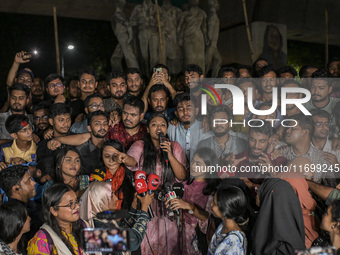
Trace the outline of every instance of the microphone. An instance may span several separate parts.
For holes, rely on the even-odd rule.
[[[179,197],[180,199],[183,198],[184,192],[184,185],[181,183],[174,183],[172,189],[173,187],[173,190],[175,193],[178,199]]]
[[[140,179],[135,180],[135,185],[137,193],[141,195],[143,197],[145,196],[147,191],[148,191],[148,187],[145,180],[142,178]],[[154,216],[151,206],[149,204],[148,209],[148,211],[150,218],[153,218]],[[138,205],[140,205],[140,200],[138,200]]]
[[[160,132],[159,135],[159,140],[160,144],[166,141],[169,142],[169,139],[165,137],[164,133],[162,132]],[[167,152],[166,152],[162,150],[165,160],[166,163],[170,162],[169,161]]]
[[[154,191],[156,191],[159,185],[159,176],[155,174],[149,174],[147,179],[147,183],[150,196]]]
[[[135,180],[142,179],[146,180],[146,172],[144,171],[138,170],[140,171],[136,171],[135,174]]]
[[[171,201],[173,199],[177,198],[176,193],[173,191],[169,182],[166,182],[164,185],[165,191],[165,195],[166,201]],[[174,215],[173,211],[169,206],[169,215],[170,217],[174,216]],[[175,211],[178,216],[179,214],[179,212],[177,208],[176,210],[173,210]],[[171,205],[171,202],[170,203]]]

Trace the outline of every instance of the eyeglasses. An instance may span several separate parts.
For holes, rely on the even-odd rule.
[[[54,84],[55,83],[51,83],[47,85],[49,86],[48,87],[52,89],[59,87],[57,88],[59,88],[63,86],[64,86],[64,85],[60,83]]]
[[[77,205],[80,205],[80,200],[76,199],[78,200],[76,200],[73,202],[71,202],[66,205],[57,205],[54,207],[68,207],[72,210],[76,208]]]
[[[93,110],[97,110],[102,109],[104,108],[104,104],[99,104],[93,103],[89,105]]]
[[[87,84],[91,85],[95,84],[95,80],[91,80],[87,81],[85,80],[81,80],[80,83],[84,85],[88,85]]]
[[[46,115],[45,115],[41,117],[36,117],[32,118],[35,120],[33,121],[40,121],[41,119],[45,121],[46,121],[50,118]]]
[[[329,127],[329,122],[315,122],[315,126],[318,127],[323,127],[321,126]]]

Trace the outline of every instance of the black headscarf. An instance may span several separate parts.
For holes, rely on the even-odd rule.
[[[265,179],[258,190],[260,201],[260,210],[252,232],[252,247],[254,255],[273,255],[280,254],[284,255],[295,254],[294,250],[305,250],[305,240],[304,225],[301,207],[297,196],[290,184],[283,180],[270,178],[272,179]]]

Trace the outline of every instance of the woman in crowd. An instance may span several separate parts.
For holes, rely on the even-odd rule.
[[[130,148],[126,155],[123,155],[125,165],[133,171],[144,170],[147,174],[151,173],[159,175],[160,181],[159,190],[162,190],[165,182],[174,183],[175,179],[182,181],[187,178],[186,157],[180,144],[176,142],[163,142],[161,145],[159,136],[161,132],[167,134],[168,123],[166,117],[160,113],[152,113],[149,118],[147,124],[148,133],[144,140],[136,141]],[[179,254],[178,233],[176,224],[176,220],[171,221],[166,215],[164,203],[159,200],[154,200],[151,206],[154,213],[154,218],[149,222],[148,226],[147,235],[150,242],[150,247],[145,237],[141,246],[142,250],[142,254]],[[168,160],[165,159],[165,154],[167,154]]]
[[[218,159],[214,151],[209,148],[200,148],[195,153],[191,162],[190,169],[190,174],[192,178],[186,183],[184,183],[184,195],[182,199],[171,199],[171,209],[183,209],[183,233],[181,234],[183,241],[182,254],[202,254],[202,252],[206,254],[207,250],[202,245],[201,241],[195,232],[198,227],[205,235],[207,229],[209,213],[211,210],[212,195],[217,186],[219,179],[216,173],[211,173],[205,170],[210,166],[216,165]]]
[[[340,254],[340,200],[335,200],[328,208],[322,219],[321,225],[320,228],[328,232],[330,236],[330,246],[334,246],[337,250],[337,254]]]
[[[208,250],[208,255],[216,254],[232,254],[245,255],[247,251],[247,239],[245,233],[246,228],[249,221],[249,213],[247,209],[247,199],[243,192],[240,188],[233,186],[221,189],[220,189],[215,193],[212,205],[213,214],[222,220],[210,242]]]
[[[91,176],[91,180],[104,181],[110,182],[113,190],[114,194],[118,199],[116,203],[116,209],[129,209],[133,198],[133,191],[134,189],[132,185],[133,175],[131,171],[126,168],[118,156],[121,153],[125,153],[125,149],[121,142],[120,143],[118,140],[106,141],[102,146],[102,158],[104,167],[101,169],[96,169],[94,174]]]
[[[29,232],[30,228],[30,218],[27,214],[24,204],[17,200],[12,200],[5,203],[0,206],[0,225],[2,229],[0,232],[0,255],[17,255],[23,253],[25,249],[26,244],[22,243],[21,237],[25,233]]]
[[[89,222],[90,227],[100,228],[117,227],[117,226],[122,227],[131,228],[130,235],[131,243],[130,250],[133,251],[138,249],[145,235],[148,221],[150,220],[147,211],[148,207],[151,203],[153,196],[148,194],[143,197],[138,197],[141,201],[141,211],[137,211],[137,197],[136,195],[129,213],[129,217],[125,219],[124,223],[113,220],[111,221],[103,220],[96,218],[96,215],[101,212],[108,210],[113,210],[117,209],[116,206],[118,200],[113,191],[110,183],[106,182],[92,182],[81,198],[80,217],[88,222]]]
[[[79,204],[76,193],[74,191],[70,186],[63,183],[56,183],[48,188],[43,195],[42,204],[45,223],[41,228],[29,242],[27,247],[28,255],[40,254],[45,255],[49,254],[56,255],[80,255],[84,254],[81,245],[81,230],[87,225],[79,217]]]
[[[56,175],[54,180],[50,180],[45,183],[42,191],[42,195],[53,183],[63,183],[69,185],[76,193],[80,197],[83,192],[82,191],[88,186],[89,182],[89,177],[86,175],[79,175],[82,165],[82,160],[77,149],[72,147],[65,147],[60,149],[57,154],[55,160],[56,164],[55,165],[55,171]]]
[[[283,254],[294,254],[295,250],[305,250],[305,237],[303,216],[299,200],[291,185],[287,182],[281,179],[269,178],[263,181],[258,190],[257,201],[260,208],[257,218],[252,231],[252,252],[256,255]]]

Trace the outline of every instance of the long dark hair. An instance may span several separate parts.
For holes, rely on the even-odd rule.
[[[82,165],[83,167],[83,162],[81,156],[79,152],[76,148],[69,146],[67,146],[59,150],[55,158],[55,182],[61,183],[65,182],[64,181],[62,174],[62,165],[67,152],[72,151],[78,154],[80,159],[80,167],[79,174],[81,173]]]
[[[218,158],[216,154],[212,149],[208,148],[204,147],[206,148],[200,148],[194,153],[194,157],[196,155],[201,158],[207,167],[210,166],[215,166],[218,162]],[[217,171],[210,173],[206,172],[205,178],[206,184],[206,185],[202,192],[205,195],[211,195],[215,193],[217,187],[221,180],[217,174]],[[192,177],[189,181],[189,185],[195,179],[193,178]]]
[[[247,205],[248,201],[245,195],[241,189],[235,186],[231,186],[222,189],[218,189],[216,193],[217,199],[217,204],[220,211],[225,218],[234,220],[240,227],[246,233],[249,220],[249,213]]]
[[[164,155],[161,151],[162,150],[156,150],[152,141],[151,138],[150,134],[149,134],[144,137],[143,160],[144,158],[143,169],[147,174],[151,173],[155,173],[156,169],[157,159],[159,159],[163,167],[164,170],[166,166]],[[168,128],[168,121],[165,115],[164,115],[160,113],[152,113],[148,119],[147,124],[149,128],[150,123],[153,119],[158,117],[163,118],[166,122]],[[164,184],[167,181],[171,183],[174,179],[174,174],[171,168],[170,163],[169,166],[171,170],[167,174],[167,180],[164,180]]]
[[[21,202],[17,200],[10,200],[0,206],[0,226],[3,228],[0,232],[0,239],[7,244],[11,243],[18,237],[22,230],[27,219],[27,211],[25,205]]]
[[[43,195],[42,202],[43,215],[47,225],[49,225],[53,230],[65,244],[71,252],[72,254],[76,255],[73,250],[73,247],[69,240],[62,234],[62,230],[58,223],[58,222],[54,215],[50,212],[51,207],[57,211],[62,198],[66,193],[70,191],[74,192],[70,186],[63,183],[55,183],[48,188]],[[84,227],[82,226],[81,219],[77,221],[71,223],[72,227],[72,233],[79,247],[81,246],[81,231]]]
[[[134,189],[132,185],[133,177],[133,176],[132,172],[123,165],[124,167],[125,172],[125,176],[122,185],[117,189],[118,194],[123,193],[122,209],[129,209],[131,205],[134,195]],[[125,149],[123,145],[119,140],[113,139],[114,140],[104,142],[101,148],[101,161],[103,166],[105,167],[103,159],[103,154],[104,148],[110,146],[114,148],[120,152],[125,153]]]

